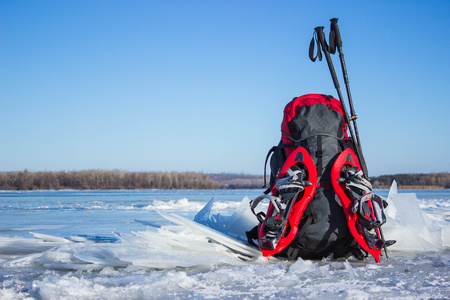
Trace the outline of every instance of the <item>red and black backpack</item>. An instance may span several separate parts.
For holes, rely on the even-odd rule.
[[[281,142],[270,150],[266,158],[266,165],[270,156],[270,184],[264,195],[252,201],[251,207],[260,222],[258,226],[248,233],[249,241],[256,240],[265,257],[274,255],[294,259],[300,257],[304,259],[320,259],[332,255],[336,258],[352,255],[361,260],[370,252],[378,262],[381,251],[379,243],[375,248],[368,239],[372,237],[378,242],[379,234],[364,236],[364,228],[352,210],[351,196],[342,179],[350,168],[361,169],[356,155],[353,142],[347,133],[348,125],[345,120],[341,102],[331,96],[319,94],[307,94],[294,99],[286,105],[281,126]],[[290,176],[297,176],[293,174],[299,174],[304,187],[299,192],[294,190],[290,196],[281,195],[277,188],[278,181]],[[254,209],[263,199],[269,199],[269,207],[266,213],[262,212],[256,213]],[[294,199],[289,201],[282,197]],[[372,216],[365,216],[372,220]]]

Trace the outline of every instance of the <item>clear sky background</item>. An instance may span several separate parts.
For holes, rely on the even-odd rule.
[[[0,171],[28,170],[33,171],[51,170],[118,169],[132,171],[184,171],[262,174],[265,156],[270,147],[279,143],[283,107],[295,96],[310,93],[336,94],[326,61],[312,63],[308,57],[309,44],[315,27],[323,24],[328,37],[330,18],[338,17],[345,56],[363,149],[370,174],[450,172],[450,51],[450,1],[219,1],[215,0],[145,1],[23,1],[1,0],[0,5]],[[338,72],[340,67],[337,55],[332,57]],[[339,71],[343,95],[345,87]]]

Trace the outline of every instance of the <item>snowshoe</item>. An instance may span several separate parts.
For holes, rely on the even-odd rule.
[[[385,241],[382,236],[381,227],[386,221],[384,210],[388,203],[375,194],[371,194],[372,188],[370,184],[363,176],[356,154],[350,148],[345,150],[339,155],[334,164],[331,175],[333,188],[338,196],[346,216],[349,230],[362,249],[372,255],[376,262],[380,262],[380,256],[383,248],[392,245],[396,241]],[[379,218],[377,210],[381,211],[381,221]]]
[[[299,147],[288,157],[279,174],[275,185],[272,189],[272,196],[266,195],[261,196],[252,201],[250,205],[253,212],[257,217],[260,222],[258,229],[258,236],[259,246],[264,256],[268,257],[278,253],[288,246],[294,238],[298,230],[298,223],[305,209],[315,192],[317,179],[317,175],[316,168],[312,159],[308,152],[304,148]],[[264,198],[270,201],[267,215],[262,212],[256,213],[255,209]]]

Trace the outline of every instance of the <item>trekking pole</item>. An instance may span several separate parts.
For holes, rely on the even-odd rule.
[[[338,18],[333,18],[329,21],[331,21],[330,32],[330,40],[329,38],[330,46],[330,53],[334,54],[337,46],[338,51],[341,64],[344,81],[346,87],[351,117],[350,115],[350,119],[353,123],[354,128],[357,142],[357,146],[361,153],[360,157],[360,162],[363,169],[364,174],[368,179],[368,173],[367,168],[364,157],[363,157],[360,139],[356,121],[357,117],[354,110],[350,89],[348,75],[343,53],[342,48],[342,42],[339,29],[338,23]]]
[[[341,103],[343,109],[344,117],[345,122],[347,123],[349,128],[350,134],[355,144],[356,155],[360,161],[362,170],[363,170],[364,174],[367,174],[367,168],[359,146],[355,140],[355,135],[353,132],[353,128],[351,125],[350,121],[342,95],[340,88],[339,82],[337,78],[333,63],[330,55],[323,30],[324,29],[323,25],[315,28],[315,31],[317,35],[318,43],[318,53],[320,53],[320,46],[326,58],[327,62],[332,78],[333,82],[338,94],[338,97]],[[312,52],[310,47],[310,59],[314,61],[311,55]],[[311,44],[313,47],[313,40]],[[319,60],[321,58],[319,55]]]

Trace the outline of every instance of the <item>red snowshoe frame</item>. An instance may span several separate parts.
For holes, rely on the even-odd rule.
[[[294,204],[289,215],[288,220],[281,238],[276,245],[275,249],[268,243],[263,242],[266,234],[265,229],[265,223],[261,223],[258,229],[258,241],[264,257],[269,257],[278,253],[287,247],[292,242],[298,231],[298,223],[305,209],[315,193],[317,180],[317,172],[316,167],[309,153],[304,148],[300,147],[294,150],[287,158],[279,174],[277,179],[284,178],[286,175],[287,169],[296,164],[301,164],[306,171],[307,175],[305,179],[313,184],[305,187],[303,192],[299,194],[297,198],[292,200]],[[266,217],[266,218],[271,217],[274,212],[274,206],[270,202]],[[272,190],[272,195],[275,196],[278,192],[274,186]]]
[[[360,222],[356,213],[352,211],[352,206],[353,202],[350,198],[345,183],[338,182],[337,178],[346,177],[343,174],[343,170],[357,165],[358,171],[362,169],[356,155],[350,148],[345,150],[339,155],[334,164],[331,172],[332,184],[335,192],[340,200],[342,206],[347,220],[347,224],[350,232],[354,238],[363,249],[374,257],[375,261],[379,263],[382,250],[375,249],[370,247],[367,241],[364,237],[364,233],[361,228]],[[377,227],[376,233],[378,238],[381,238],[379,229]],[[371,207],[372,218],[375,218],[374,211],[374,207]]]

